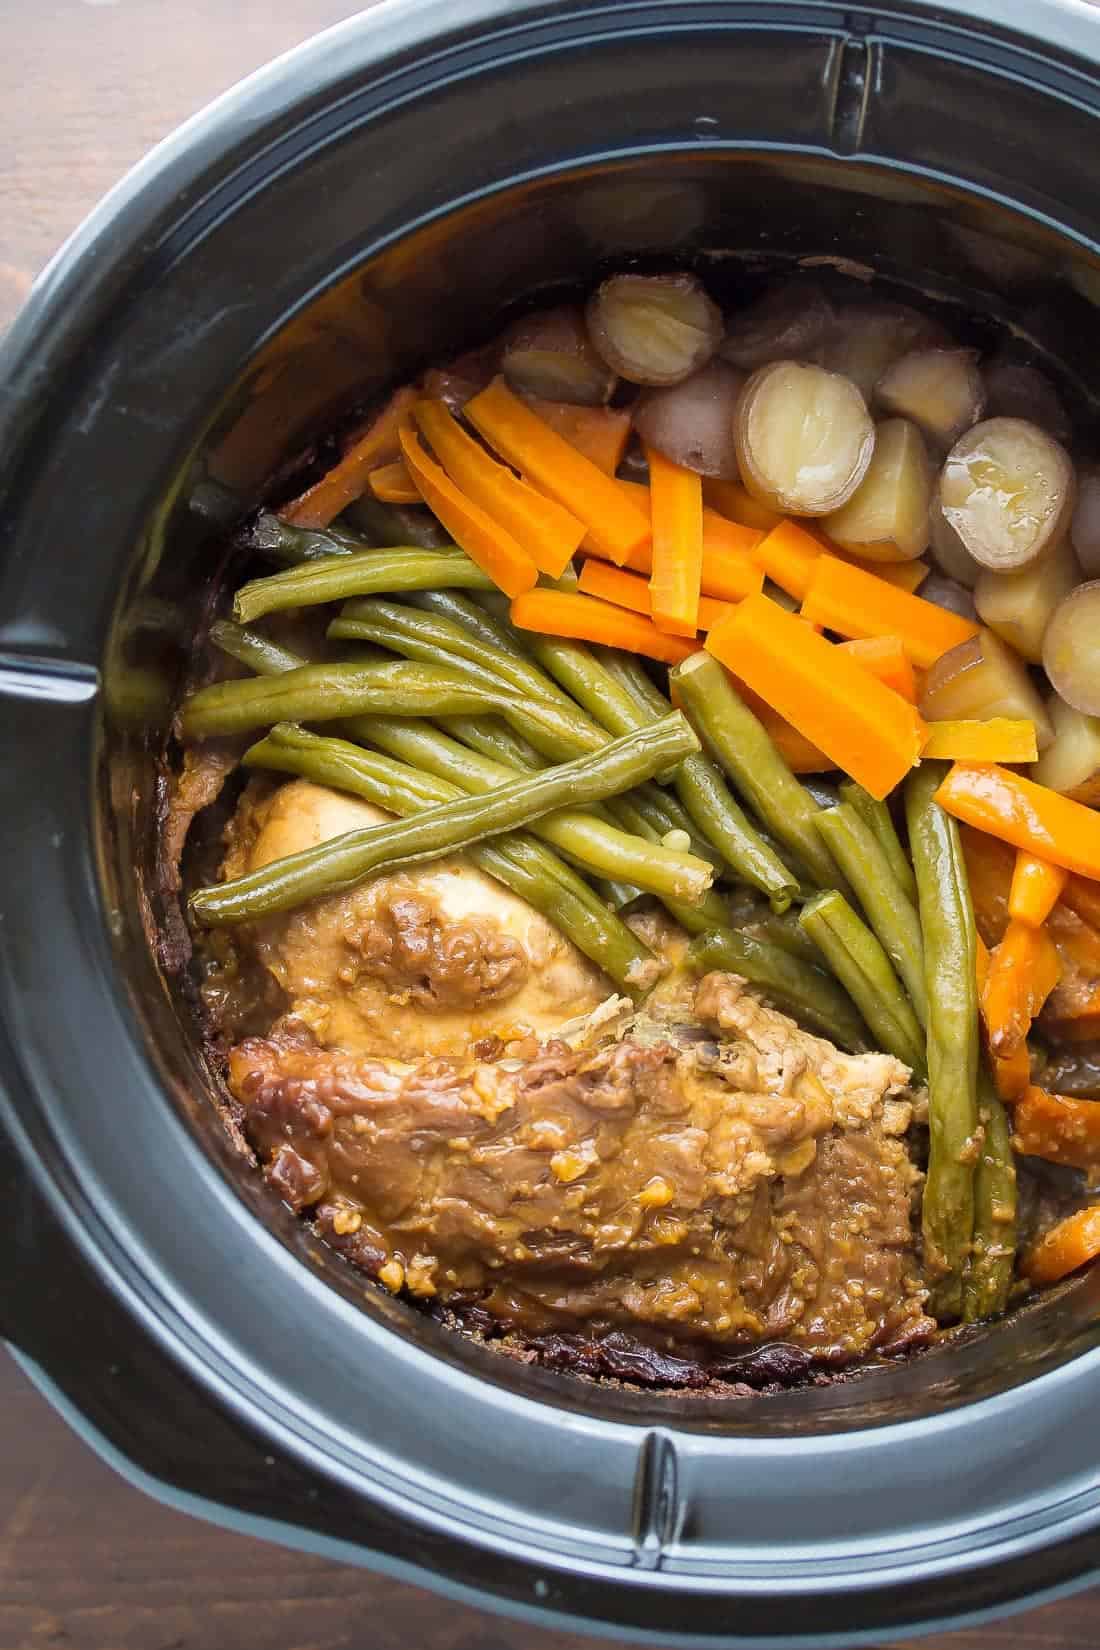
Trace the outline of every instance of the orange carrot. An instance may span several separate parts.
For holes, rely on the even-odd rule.
[[[1000,766],[956,762],[936,792],[936,799],[950,814],[1018,848],[1022,848],[1080,875],[1100,879],[1100,814]]]
[[[1033,1020],[1058,982],[1062,968],[1055,946],[1044,928],[1036,928],[1015,920],[1010,920],[1003,939],[992,952],[981,996],[982,1014],[987,1027],[991,1052],[1002,1057],[1010,1055],[1023,1043]]]
[[[1037,928],[1045,923],[1062,894],[1069,879],[1068,872],[1025,850],[1018,850],[1009,895],[1008,909],[1010,918]]]
[[[943,720],[928,723],[929,737],[923,754],[930,759],[959,760],[985,763],[1000,762],[1014,763],[1035,761],[1037,756],[1035,725],[1031,720],[997,717],[987,720]]]
[[[739,483],[704,476],[702,484],[704,503],[712,509],[735,523],[767,533],[783,520],[781,515],[753,498]]]
[[[737,691],[765,729],[793,773],[800,774],[826,773],[835,770],[836,764],[754,692],[740,679],[735,680]]]
[[[522,594],[512,602],[511,620],[517,627],[545,634],[598,643],[636,653],[670,664],[679,663],[697,649],[694,642],[662,634],[650,621],[636,614],[589,596],[538,588]]]
[[[824,552],[821,542],[795,522],[783,519],[757,545],[753,551],[753,558],[773,582],[801,602],[807,593],[817,561]]]
[[[577,589],[583,594],[587,594],[651,617],[650,583],[642,576],[594,558],[582,561]],[[700,595],[698,611],[699,629],[706,631],[731,610],[733,604]]]
[[[499,378],[465,404],[464,415],[486,440],[537,489],[547,494],[584,523],[592,550],[621,565],[650,542],[650,522],[631,500],[624,497],[616,483],[546,423]]]
[[[664,632],[682,636],[694,636],[698,628],[698,609],[702,563],[702,498],[700,474],[674,462],[656,449],[647,448],[650,483],[652,539],[652,571],[650,581],[653,622]]]
[[[839,644],[842,651],[854,658],[881,681],[912,703],[917,701],[916,676],[911,662],[899,638],[891,635],[849,641]]]
[[[439,465],[429,458],[412,429],[407,427],[400,431],[401,450],[422,497],[454,539],[505,593],[512,597],[532,588],[537,580],[538,570],[533,560],[509,533],[463,494],[454,484]]]
[[[905,591],[892,586],[873,573],[829,555],[821,555],[815,563],[802,608],[804,615],[849,638],[888,634],[898,634],[915,664],[927,668],[947,650],[979,633],[977,625]]]
[[[540,572],[559,578],[584,537],[584,524],[557,503],[519,479],[508,467],[499,463],[463,429],[442,401],[420,400],[412,411],[419,429],[452,480],[472,502],[491,516],[526,549]]]
[[[535,413],[606,475],[613,476],[622,460],[631,431],[631,418],[628,410],[583,406],[526,395],[525,400]]]
[[[1022,1273],[1038,1286],[1050,1285],[1094,1259],[1100,1252],[1100,1207],[1095,1205],[1077,1211],[1054,1226],[1021,1257],[1020,1266]]]
[[[1018,1152],[1091,1171],[1100,1166],[1100,1102],[1053,1094],[1030,1084],[1016,1105],[1013,1118],[1013,1145]]]
[[[278,513],[287,523],[306,528],[325,528],[352,502],[366,491],[370,472],[399,457],[399,427],[407,418],[418,393],[412,387],[404,387],[395,392],[383,409],[349,445],[338,462],[320,480],[298,497],[282,507]]]
[[[1003,1101],[1015,1100],[1030,1083],[1030,1057],[1025,1040],[1011,1054],[999,1056],[989,1047],[989,1030],[983,1009],[981,1016],[983,1037],[997,1093]],[[976,934],[976,976],[980,1011],[985,987],[991,965],[991,954],[980,934]]]
[[[367,479],[367,487],[374,497],[384,502],[399,504],[420,504],[422,500],[403,459],[399,459],[369,471]]]
[[[701,588],[704,593],[726,602],[734,602],[763,589],[763,573],[748,553],[760,540],[760,533],[730,522],[705,506],[702,513],[702,555]],[[619,480],[616,486],[649,516],[651,510],[650,489],[642,484]],[[626,564],[630,570],[648,575],[652,573],[652,550],[649,544],[631,556]]]
[[[705,646],[808,739],[877,798],[884,798],[919,759],[925,736],[924,724],[913,706],[870,675],[858,662],[763,595],[748,597],[710,632]]]

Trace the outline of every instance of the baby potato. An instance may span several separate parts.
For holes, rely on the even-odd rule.
[[[927,673],[919,702],[920,714],[928,721],[957,720],[987,720],[998,717],[1034,721],[1038,748],[1041,753],[1055,736],[1042,701],[1023,662],[992,631],[982,630],[978,635],[949,650],[936,661]]]
[[[1077,496],[1070,529],[1070,537],[1083,570],[1090,579],[1100,576],[1100,465],[1090,464],[1079,468],[1077,476]]]
[[[589,335],[599,355],[610,368],[634,384],[667,385],[680,382],[709,362],[723,335],[722,314],[696,276],[686,273],[652,276],[624,273],[607,278],[587,302],[586,319]]]
[[[1078,585],[1068,593],[1052,613],[1042,642],[1042,663],[1056,693],[1074,709],[1091,717],[1100,715],[1100,580]]]
[[[1009,355],[998,355],[985,365],[983,372],[987,416],[1020,418],[1032,422],[1055,440],[1066,443],[1072,434],[1071,422],[1055,386],[1047,376],[1031,364],[1014,359]]]
[[[1018,571],[1034,562],[1063,536],[1070,520],[1075,494],[1073,466],[1064,448],[1034,424],[1015,418],[992,418],[978,424],[961,437],[948,454],[940,477],[939,498],[945,519],[956,530],[968,551],[985,568],[1004,573]]]
[[[778,510],[800,515],[827,515],[850,500],[868,470],[875,443],[875,431],[861,394],[848,380],[819,366],[782,360],[759,368],[749,379],[739,403],[735,427],[736,452],[743,483],[754,497]]]
[[[967,588],[972,590],[982,570],[981,566],[971,555],[955,530],[944,517],[937,491],[934,491],[930,504],[929,523],[931,553],[942,572]]]
[[[974,600],[980,619],[1031,664],[1044,662],[1044,637],[1055,611],[1079,582],[1080,569],[1067,538],[1038,561],[1016,573],[1000,573],[984,569],[975,587]]]
[[[929,543],[929,507],[932,490],[932,468],[921,432],[913,422],[897,417],[877,425],[873,455],[866,472],[854,494],[842,508],[826,517],[822,524],[831,541],[869,561],[911,560],[921,555]]]
[[[1047,704],[1054,737],[1032,767],[1032,776],[1037,782],[1088,806],[1100,806],[1100,719],[1073,708],[1054,693]]]
[[[977,364],[977,352],[969,349],[914,350],[889,366],[876,385],[875,398],[882,411],[912,420],[929,441],[942,449],[949,447],[982,416],[985,399],[984,385]]]
[[[952,341],[940,324],[904,304],[871,300],[840,309],[825,345],[822,364],[856,384],[866,401],[870,403],[876,384],[890,365],[911,351],[950,347]]]
[[[792,278],[769,289],[763,296],[727,318],[726,335],[719,352],[725,360],[748,372],[779,359],[812,360],[833,322],[833,310],[818,283],[808,278]]]
[[[601,358],[588,337],[582,310],[577,306],[563,305],[525,315],[509,326],[502,339],[501,370],[510,387],[519,393],[586,406],[605,405],[615,389],[616,375]]]
[[[734,437],[736,410],[747,375],[717,357],[688,378],[673,386],[644,389],[631,410],[633,426],[646,443],[673,461],[706,476],[735,481],[739,479]]]

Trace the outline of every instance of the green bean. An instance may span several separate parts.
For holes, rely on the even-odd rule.
[[[362,533],[369,544],[387,548],[410,545],[426,549],[438,548],[449,543],[447,533],[428,509],[418,506],[389,506],[366,493],[346,507],[344,518],[355,530]]]
[[[962,1319],[970,1323],[1005,1311],[1013,1279],[1016,1242],[1017,1188],[1015,1163],[1007,1114],[984,1062],[979,1069],[977,1092],[979,1119],[985,1131],[975,1173],[973,1242],[962,1289]]]
[[[593,648],[593,655],[606,671],[634,700],[640,709],[648,710],[651,716],[658,717],[668,712],[669,701],[650,676],[641,661],[635,656],[613,648],[600,646]]]
[[[640,710],[626,690],[609,674],[583,643],[540,636],[532,633],[528,640],[530,650],[544,671],[558,683],[613,736],[620,736],[652,719]]]
[[[877,936],[906,989],[921,1027],[927,1025],[927,1000],[924,977],[923,941],[918,911],[893,874],[893,868],[879,840],[851,805],[846,802],[816,815],[815,824],[858,897],[871,928]]]
[[[912,867],[899,838],[887,802],[872,797],[865,789],[850,779],[840,786],[840,798],[853,808],[877,838],[891,866],[895,878],[912,902],[917,901],[917,885]]]
[[[546,766],[546,759],[527,741],[495,716],[458,715],[436,719],[440,728],[446,733],[479,754],[510,767],[523,771],[533,771]]]
[[[460,591],[452,590],[407,592],[403,599],[408,605],[424,611],[432,612],[462,625],[488,646],[519,659],[529,659],[526,651],[508,623],[485,610],[473,599]]]
[[[798,888],[798,881],[778,856],[762,839],[731,795],[717,766],[700,752],[681,762],[675,776],[676,791],[684,807],[704,837],[718,850],[737,878],[767,895],[774,909],[786,910]]]
[[[829,975],[778,946],[729,928],[702,935],[691,943],[687,955],[688,964],[698,973],[720,970],[737,973],[764,992],[775,1005],[808,1028],[832,1040],[836,1045],[853,1052],[867,1048],[865,1027],[849,998]]]
[[[622,831],[599,816],[595,809],[566,805],[546,817],[528,822],[532,834],[549,843],[578,866],[604,879],[624,883],[661,897],[692,903],[701,898],[712,877],[711,866],[689,854],[682,854]],[[379,716],[371,721],[369,742],[391,755],[459,786],[468,793],[484,795],[517,781],[517,773],[506,764],[463,747],[442,732],[422,722]],[[553,769],[521,777],[543,777]]]
[[[818,947],[833,973],[854,1001],[880,1047],[892,1054],[914,1072],[923,1075],[925,1055],[922,1031],[881,944],[840,893],[832,888],[821,893],[803,907],[798,919]]]
[[[592,754],[530,776],[523,776],[485,796],[465,797],[404,820],[355,831],[270,864],[253,873],[192,894],[189,906],[197,922],[210,926],[237,923],[291,909],[319,896],[346,891],[373,873],[432,859],[545,816],[569,802],[579,806],[632,787],[691,749],[696,740],[684,718],[677,714],[615,741]],[[710,868],[684,857],[682,882],[676,897],[696,898],[710,885]]]
[[[244,584],[235,595],[232,617],[244,625],[273,612],[339,601],[370,594],[415,589],[452,587],[482,589],[491,588],[491,579],[460,551],[399,548],[384,550],[367,550],[323,558]]]
[[[724,862],[711,846],[698,837],[688,816],[677,806],[675,812],[665,806],[666,794],[658,784],[638,788],[615,799],[607,805],[623,828],[654,841],[662,841],[673,831],[682,832],[687,839],[691,852],[708,862],[719,872],[724,869]]]
[[[218,620],[210,627],[210,639],[220,650],[260,675],[274,675],[300,667],[307,662],[304,658],[261,635],[227,620]]]
[[[841,886],[838,871],[827,844],[816,831],[814,822],[821,809],[797,780],[760,722],[742,701],[725,670],[713,656],[699,650],[670,672],[670,680],[677,685],[684,706],[708,754],[713,757],[784,848],[798,855],[820,888]]]
[[[404,661],[361,664],[339,662],[304,666],[273,677],[230,680],[204,687],[185,701],[180,714],[181,730],[186,740],[244,731],[281,721],[323,721],[367,714],[430,716],[495,711],[551,760],[570,759],[597,749],[606,737],[578,712],[531,699],[520,700],[511,689],[481,685],[448,668]]]
[[[467,849],[471,861],[556,923],[563,933],[622,989],[636,989],[652,965],[647,948],[617,917],[606,911],[591,889],[547,848],[520,831]],[[360,797],[403,818],[463,796],[460,788],[384,755],[341,740],[315,735],[292,724],[279,724],[243,755],[243,765],[293,774]]]
[[[799,922],[797,912],[792,909],[778,915],[766,904],[758,904],[746,917],[732,919],[731,924],[739,931],[759,940],[768,942],[817,967],[821,966],[821,953]]]
[[[398,603],[372,598],[349,602],[328,628],[329,638],[377,641],[413,659],[451,664],[459,658],[487,675],[534,697],[563,704],[576,714],[575,701],[528,659],[520,659],[482,641],[458,621],[438,614],[417,611]]]
[[[923,1256],[926,1274],[934,1281],[932,1303],[937,1314],[950,1319],[961,1315],[962,1283],[974,1229],[974,1175],[978,1121],[977,1097],[978,1025],[974,916],[957,824],[933,799],[948,765],[924,760],[905,782],[905,799],[909,841],[918,892],[925,957],[925,977],[928,1006],[927,1049],[930,1151],[922,1203]]]
[[[323,530],[295,527],[271,512],[264,511],[243,526],[236,534],[234,542],[241,547],[255,551],[287,567],[295,567],[335,556],[344,556],[370,548],[367,540],[334,527]]]

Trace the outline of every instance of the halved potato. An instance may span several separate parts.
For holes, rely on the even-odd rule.
[[[666,385],[680,382],[709,361],[723,336],[722,314],[696,276],[688,273],[650,276],[624,272],[606,279],[588,301],[585,317],[591,341],[606,364],[633,384]]]
[[[932,493],[932,468],[922,434],[915,424],[901,417],[882,422],[876,428],[874,452],[865,475],[852,497],[841,509],[825,517],[822,524],[831,541],[869,561],[913,560],[921,555],[929,543],[929,506]]]
[[[616,376],[597,352],[589,338],[582,309],[572,304],[533,312],[518,319],[506,330],[501,342],[501,370],[510,387],[519,393],[586,406],[606,405],[616,387]]]
[[[974,589],[975,603],[980,619],[1029,662],[1035,664],[1043,662],[1045,633],[1055,611],[1080,581],[1080,570],[1069,541],[1065,539],[1039,560],[1019,572],[1003,573],[983,570]]]
[[[852,497],[869,467],[875,442],[875,430],[860,392],[846,379],[819,366],[783,360],[762,367],[752,374],[740,398],[735,426],[736,453],[744,485],[757,498],[777,509],[799,515],[824,515],[838,509]]]
[[[1078,585],[1062,600],[1051,616],[1043,638],[1042,663],[1057,694],[1076,710],[1089,716],[1100,716],[1100,580]]]
[[[969,589],[973,589],[982,570],[981,566],[969,552],[956,531],[945,519],[937,492],[933,492],[929,511],[929,521],[931,552],[941,571]]]
[[[928,671],[918,704],[921,714],[927,721],[1005,718],[1034,721],[1038,748],[1041,753],[1055,736],[1042,700],[1024,663],[992,631],[985,630],[941,656]]]
[[[1000,572],[1016,571],[1037,560],[1067,530],[1074,501],[1074,471],[1065,449],[1035,425],[1024,420],[1003,417],[984,420],[961,437],[948,454],[941,476],[939,496],[945,519],[955,528],[967,549],[982,566]]]
[[[941,449],[949,447],[982,416],[985,402],[984,386],[977,364],[977,352],[969,349],[933,349],[912,351],[888,367],[876,385],[875,400],[885,412],[908,419],[917,425],[926,438]]]
[[[892,363],[915,349],[949,348],[952,341],[940,323],[903,304],[884,301],[869,300],[840,309],[824,347],[823,365],[855,382],[868,404],[880,377]]]
[[[1050,697],[1047,707],[1053,728],[1053,738],[1032,768],[1032,775],[1037,782],[1089,806],[1100,806],[1100,718],[1085,714],[1068,705],[1055,694]]]

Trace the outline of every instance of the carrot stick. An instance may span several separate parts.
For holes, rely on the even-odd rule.
[[[768,576],[788,594],[802,601],[808,590],[816,564],[824,552],[822,543],[797,523],[782,519],[757,545],[753,551],[753,558]]]
[[[675,463],[656,449],[646,448],[650,479],[652,539],[652,570],[650,581],[653,622],[664,632],[682,636],[694,636],[698,628],[698,608],[702,562],[702,495],[700,474]]]
[[[399,457],[399,427],[407,418],[418,393],[410,386],[398,389],[365,431],[358,435],[345,450],[341,458],[318,482],[280,509],[279,516],[288,523],[305,528],[325,528],[352,502],[367,490],[369,472]]]
[[[1053,942],[1045,930],[1011,919],[1001,942],[992,952],[981,996],[981,1011],[987,1028],[991,1052],[1000,1057],[1011,1055],[1024,1042],[1032,1021],[1058,982],[1061,972],[1061,964]]]
[[[881,681],[912,703],[917,700],[917,684],[913,666],[899,638],[894,636],[882,636],[849,641],[839,644],[841,650],[856,660]]]
[[[679,663],[697,649],[694,642],[662,634],[650,621],[636,614],[588,596],[539,588],[522,594],[512,601],[511,620],[517,627],[545,634],[602,644],[636,653],[670,664]]]
[[[983,1009],[981,1016],[983,1037],[997,1093],[1003,1101],[1013,1101],[1030,1085],[1030,1058],[1026,1041],[1022,1041],[1011,1054],[1000,1056],[993,1052],[989,1045],[989,1030]],[[980,1010],[991,965],[991,954],[981,935],[976,933],[976,975]]]
[[[865,569],[824,554],[816,561],[802,609],[805,616],[848,638],[888,634],[898,634],[915,664],[925,669],[950,648],[978,634],[978,626],[925,600],[894,587]]]
[[[718,599],[732,603],[763,589],[763,572],[755,563],[749,553],[760,540],[760,533],[729,522],[714,511],[704,507],[702,513],[702,550],[701,591]],[[621,491],[649,516],[651,511],[650,489],[642,484],[620,480],[616,484]],[[632,571],[651,575],[653,566],[651,545],[647,545],[631,556],[625,565]]]
[[[594,558],[582,562],[577,588],[583,594],[587,594],[651,617],[650,583],[642,576]],[[698,623],[701,630],[708,630],[731,610],[733,604],[700,595],[698,610]]]
[[[1100,814],[1000,766],[956,762],[936,792],[936,800],[952,815],[1006,842],[1088,878],[1100,879]]]
[[[958,760],[985,763],[999,762],[1016,763],[1033,762],[1037,757],[1035,726],[1031,720],[996,717],[985,721],[973,720],[945,720],[928,723],[929,737],[923,754],[930,759]]]
[[[1070,877],[1067,871],[1025,850],[1018,850],[1009,895],[1008,909],[1010,918],[1036,928],[1045,923],[1062,894]]]
[[[1014,1108],[1013,1146],[1019,1152],[1087,1170],[1100,1168],[1100,1103],[1051,1093],[1030,1084]]]
[[[420,504],[422,500],[403,459],[398,459],[370,471],[367,478],[367,488],[374,497],[384,502],[399,504]]]
[[[704,504],[735,523],[767,533],[783,520],[783,516],[753,498],[739,483],[704,476],[702,485]]]
[[[1077,1211],[1049,1230],[1020,1260],[1020,1270],[1037,1286],[1050,1285],[1094,1259],[1100,1251],[1100,1206],[1092,1206]]]
[[[539,570],[532,559],[509,533],[462,493],[439,466],[428,457],[415,433],[406,426],[399,434],[402,453],[423,499],[457,543],[508,596],[513,597],[535,586]]]
[[[879,799],[887,795],[919,759],[926,729],[914,707],[870,675],[859,663],[763,595],[748,597],[710,632],[705,647],[834,762]]]
[[[616,483],[564,439],[508,388],[502,377],[497,377],[488,387],[465,404],[464,415],[491,445],[532,484],[581,520],[587,529],[586,544],[620,566],[650,542],[650,525],[644,513],[619,490]]]
[[[606,407],[588,407],[526,395],[524,400],[538,416],[607,476],[613,476],[622,460],[631,431],[631,418],[628,410],[616,410]]]
[[[835,769],[836,764],[738,678],[735,683],[739,693],[749,708],[761,723],[791,770],[797,774],[827,773]]]
[[[583,523],[557,503],[523,482],[505,465],[500,464],[462,428],[443,402],[421,399],[413,409],[414,420],[446,472],[467,498],[493,518],[523,546],[541,573],[558,579],[586,533]]]

